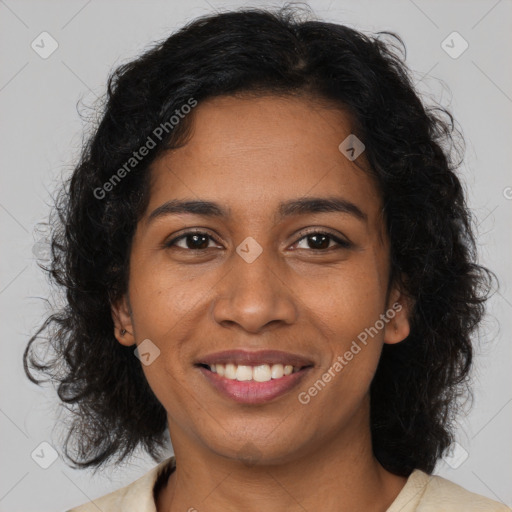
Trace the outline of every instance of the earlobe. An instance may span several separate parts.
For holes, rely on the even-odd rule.
[[[112,317],[114,324],[114,334],[116,338],[122,345],[129,346],[134,345],[135,341],[130,304],[126,295],[124,295],[121,299],[111,306]]]
[[[391,344],[399,343],[408,337],[410,333],[410,326],[411,300],[402,293],[395,289],[390,296],[390,298],[386,312],[386,316],[389,320],[385,327],[384,334],[384,343]]]

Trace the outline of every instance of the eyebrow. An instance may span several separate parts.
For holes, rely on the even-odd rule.
[[[330,213],[335,212],[349,214],[362,221],[366,222],[368,218],[367,214],[360,209],[357,205],[341,197],[312,197],[310,198],[301,198],[280,203],[277,216],[278,220],[293,216],[317,213]],[[163,204],[152,211],[147,220],[148,224],[154,220],[161,217],[173,214],[192,214],[215,218],[223,218],[228,219],[231,215],[231,208],[225,208],[219,204],[208,200],[186,200],[173,199]]]

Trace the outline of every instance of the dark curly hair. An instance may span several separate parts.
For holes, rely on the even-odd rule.
[[[416,468],[430,473],[453,440],[453,428],[461,397],[471,398],[469,375],[473,354],[471,337],[482,317],[495,274],[477,263],[474,227],[457,173],[463,139],[450,113],[439,106],[425,107],[416,92],[405,62],[405,48],[399,36],[385,31],[369,36],[345,26],[302,16],[303,10],[290,4],[278,10],[246,9],[203,16],[147,50],[142,56],[119,67],[110,75],[100,121],[84,145],[80,161],[60,191],[51,214],[51,263],[43,269],[66,295],[65,307],[51,312],[27,345],[23,358],[25,372],[34,383],[42,383],[31,374],[30,365],[56,383],[59,398],[73,415],[64,444],[65,455],[78,467],[98,468],[115,456],[120,462],[140,445],[158,462],[162,459],[161,449],[168,446],[166,411],[151,390],[132,348],[123,346],[115,340],[111,304],[126,292],[131,241],[137,224],[148,205],[150,165],[161,153],[186,143],[193,116],[185,116],[174,129],[167,129],[147,156],[115,183],[110,180],[149,138],[187,103],[222,95],[289,95],[313,97],[351,113],[357,135],[364,143],[368,169],[382,197],[387,231],[390,239],[391,277],[412,300],[411,333],[401,344],[385,345],[371,387],[371,427],[374,455],[393,474],[407,476]],[[43,332],[54,353],[41,359],[30,348]]]

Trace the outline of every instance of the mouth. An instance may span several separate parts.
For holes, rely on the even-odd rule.
[[[303,357],[278,351],[271,351],[249,352],[241,350],[236,350],[213,354],[204,358],[195,365],[213,388],[222,395],[239,403],[250,404],[262,404],[276,399],[297,386],[304,376],[313,366],[313,362]]]
[[[200,366],[229,380],[263,382],[267,382],[271,380],[280,379],[291,374],[299,371],[304,367],[299,367],[291,365],[275,364],[263,364],[255,366],[245,365],[237,365],[233,363],[228,364],[200,365]]]

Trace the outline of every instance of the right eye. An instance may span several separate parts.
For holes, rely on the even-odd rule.
[[[210,240],[212,240],[218,243],[212,236],[205,232],[199,231],[189,231],[184,233],[179,236],[172,239],[164,244],[165,248],[177,247],[184,250],[195,251],[200,251],[208,249],[208,244]],[[182,241],[184,241],[185,247],[177,244]]]

